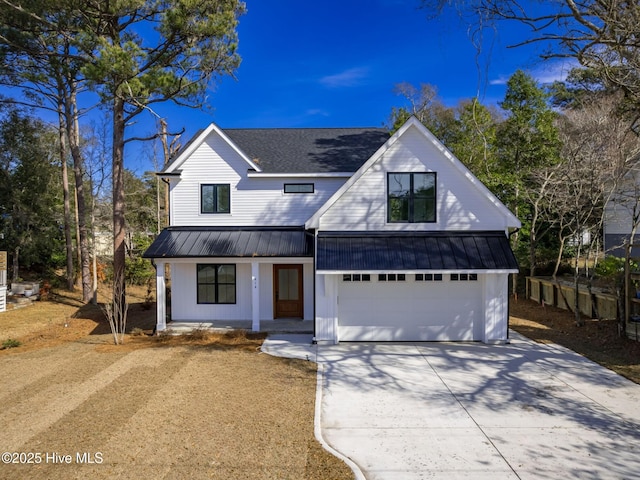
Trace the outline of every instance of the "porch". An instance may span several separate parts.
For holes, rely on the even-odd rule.
[[[166,323],[167,331],[178,334],[187,333],[196,329],[210,329],[213,331],[223,332],[235,330],[252,330],[252,320],[219,320],[201,321],[196,320],[192,321],[174,321]],[[286,319],[276,319],[274,320],[266,320],[260,322],[260,332],[271,333],[269,334],[278,333],[314,334],[314,324],[313,320]]]

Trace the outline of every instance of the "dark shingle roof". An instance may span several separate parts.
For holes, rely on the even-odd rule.
[[[354,172],[372,156],[389,138],[388,130],[380,128],[291,128],[289,129],[225,129],[224,132],[251,160],[256,162],[265,173],[311,173],[334,172]]]
[[[414,270],[518,270],[518,265],[504,232],[341,232],[319,232],[317,243],[317,270],[322,271],[391,271]]]
[[[300,227],[170,227],[163,230],[143,255],[144,258],[173,258],[206,257],[301,257],[313,256],[313,238]]]

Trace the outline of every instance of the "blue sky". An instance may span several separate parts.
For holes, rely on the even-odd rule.
[[[503,98],[505,81],[518,67],[527,70],[542,82],[558,78],[561,73],[558,63],[544,64],[537,57],[535,47],[508,49],[506,45],[527,37],[528,33],[518,24],[503,25],[493,34],[488,30],[478,70],[476,52],[469,38],[466,25],[453,12],[429,21],[426,11],[418,9],[419,0],[347,0],[297,1],[287,0],[257,1],[247,0],[248,13],[241,17],[239,28],[239,51],[243,61],[236,73],[236,80],[225,77],[210,94],[212,112],[198,112],[183,108],[158,108],[158,112],[167,116],[171,129],[185,128],[185,141],[197,130],[213,121],[223,128],[381,126],[387,122],[392,107],[403,105],[403,99],[394,92],[394,86],[402,82],[428,83],[437,87],[439,95],[446,104],[453,105],[462,99],[479,95],[483,103],[496,103]]]

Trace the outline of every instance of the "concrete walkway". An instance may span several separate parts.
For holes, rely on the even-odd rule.
[[[537,479],[640,479],[640,386],[633,383],[569,350],[558,346],[537,344],[514,333],[510,345],[487,345],[475,343],[348,343],[332,346],[313,346],[309,335],[279,335],[269,336],[262,349],[273,355],[308,359],[319,363],[320,406],[317,410],[316,423],[324,440],[334,449],[355,463],[358,478],[376,479]]]

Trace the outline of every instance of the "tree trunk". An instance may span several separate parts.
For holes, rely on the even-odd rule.
[[[114,255],[113,273],[114,277],[114,305],[125,305],[125,258],[126,254],[125,247],[125,203],[124,180],[124,167],[123,163],[125,122],[124,121],[124,101],[116,95],[114,99],[113,110],[113,154],[112,158],[113,204],[113,221]],[[116,322],[120,320],[116,318]]]
[[[91,300],[91,274],[89,252],[89,242],[87,233],[86,208],[84,190],[84,162],[80,148],[80,139],[78,130],[77,115],[71,115],[71,118],[67,117],[67,121],[71,121],[71,125],[69,139],[70,148],[73,159],[73,172],[75,177],[76,193],[76,197],[78,212],[78,230],[80,234],[79,238],[80,244],[80,268],[82,279],[82,301],[88,304]]]
[[[19,254],[20,246],[16,246],[14,251],[13,260],[12,282],[17,282],[19,278]]]
[[[59,122],[59,138],[60,152],[59,152],[62,170],[63,201],[64,205],[64,228],[66,251],[66,273],[67,287],[70,291],[74,289],[74,280],[73,243],[73,238],[71,232],[71,217],[70,196],[67,163],[67,150],[64,115],[64,107],[61,101],[58,106]]]
[[[81,150],[79,144],[79,138],[77,109],[75,92],[71,92],[66,98],[65,113],[67,130],[70,150],[73,159],[77,207],[77,222],[79,234],[79,245],[81,265],[82,293],[83,302],[87,303],[91,301],[92,294],[91,289],[91,284],[90,261],[86,220],[86,210],[84,186],[84,164]]]
[[[158,234],[165,227],[169,227],[169,184],[158,177],[157,181],[162,183],[164,191],[164,216],[160,219],[158,227]],[[163,150],[163,154],[164,162],[163,167],[166,167],[169,163],[171,155],[171,149],[168,142],[167,135],[167,124],[165,120],[161,118],[160,122],[161,128],[161,138]],[[160,194],[160,189],[158,186],[158,197]]]
[[[581,315],[579,305],[579,259],[581,255],[581,239],[578,239],[578,243],[577,252],[575,260],[574,275],[574,290],[575,294],[574,313],[576,324],[576,326],[584,326],[585,322]]]

